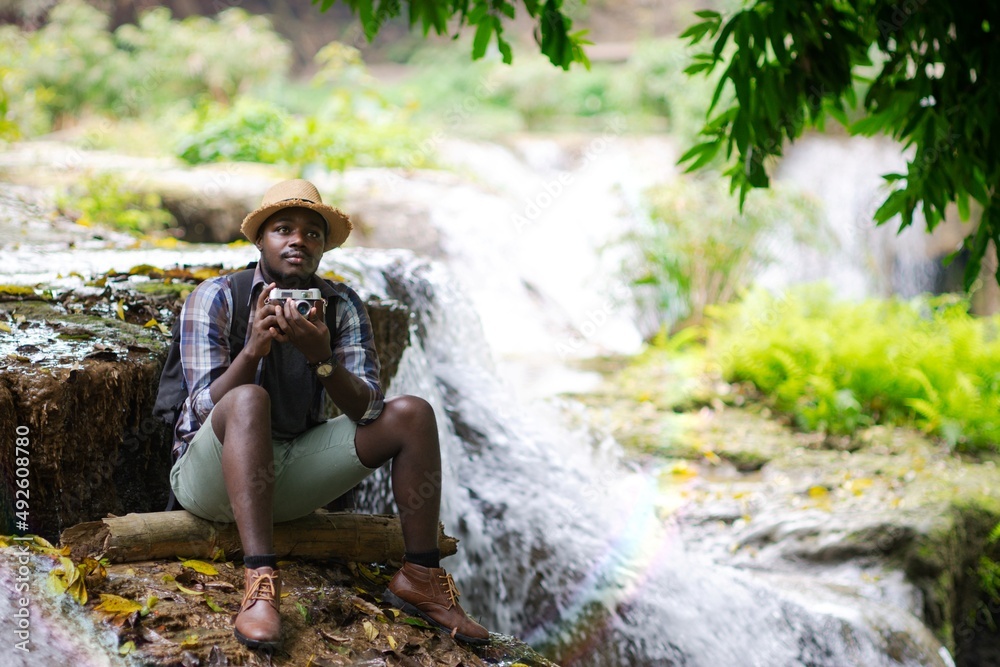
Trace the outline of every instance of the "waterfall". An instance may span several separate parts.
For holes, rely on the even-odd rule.
[[[518,404],[507,386],[495,375],[478,317],[445,268],[404,251],[366,252],[339,256],[337,269],[363,275],[366,286],[406,303],[415,314],[409,347],[389,393],[414,393],[432,402],[439,420],[444,471],[442,519],[448,532],[460,538],[459,554],[444,563],[458,580],[466,609],[493,630],[518,635],[565,665],[752,666],[843,667],[847,665],[948,667],[952,660],[923,624],[908,611],[800,576],[770,574],[740,569],[686,548],[675,530],[655,512],[656,478],[626,464],[615,442],[565,428],[551,403]],[[368,509],[382,510],[386,498],[364,495]]]

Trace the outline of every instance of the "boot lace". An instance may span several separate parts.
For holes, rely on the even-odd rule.
[[[438,575],[441,580],[451,602],[448,608],[458,605],[458,597],[461,595],[456,586],[450,573],[443,573]]]
[[[263,573],[255,576],[245,594],[240,608],[246,607],[248,602],[259,600],[274,603],[276,594],[275,574],[271,573]]]

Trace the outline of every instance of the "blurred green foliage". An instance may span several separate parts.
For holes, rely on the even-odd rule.
[[[227,103],[253,85],[286,73],[291,53],[286,43],[273,31],[268,20],[237,9],[226,9],[214,19],[201,17],[173,20],[167,8],[157,8],[143,14],[137,25],[125,24],[113,32],[108,30],[108,16],[79,0],[68,0],[53,7],[46,24],[34,32],[23,32],[15,26],[0,27],[0,62],[5,63],[3,120],[18,126],[17,134],[29,136],[60,127],[87,113],[123,118],[143,116],[153,119],[172,106],[205,97]]]
[[[425,132],[413,128],[406,114],[383,98],[356,49],[336,43],[327,46],[316,56],[317,72],[309,86],[288,83],[290,47],[272,28],[267,18],[228,8],[214,18],[194,17],[175,21],[165,7],[143,13],[136,25],[126,24],[110,33],[107,16],[79,0],[69,0],[53,8],[49,22],[33,33],[10,26],[0,29],[0,53],[4,76],[0,89],[0,140],[30,137],[73,124],[86,125],[88,115],[111,118],[122,124],[135,117],[156,128],[155,145],[175,145],[178,155],[191,164],[228,160],[251,161],[286,165],[300,171],[312,165],[339,170],[351,165],[424,167],[432,163],[434,152]],[[135,132],[124,134],[102,126],[84,137],[88,147],[115,147],[135,140]],[[285,104],[284,95],[291,90],[297,91],[299,104]]]
[[[662,325],[675,330],[702,323],[707,307],[733,301],[762,271],[780,259],[772,245],[777,238],[807,246],[823,245],[828,241],[822,232],[820,207],[816,202],[802,194],[777,187],[770,190],[752,192],[741,212],[736,201],[729,197],[724,179],[681,177],[650,189],[644,194],[649,213],[649,224],[625,237],[626,242],[632,244],[642,260],[623,267],[639,301],[656,312]]]
[[[529,130],[592,129],[608,116],[628,116],[630,129],[669,130],[684,137],[693,136],[699,129],[711,89],[709,81],[691,79],[682,73],[689,62],[688,49],[678,40],[663,39],[638,43],[625,63],[594,62],[589,71],[574,70],[563,72],[553,69],[547,60],[539,56],[525,57],[514,67],[507,67],[496,57],[470,63],[460,49],[426,48],[416,53],[408,63],[419,69],[417,75],[386,94],[399,103],[417,105],[419,118],[453,129],[481,131],[481,119],[486,116],[498,119],[496,130]]]
[[[181,138],[177,146],[177,154],[190,164],[224,161],[247,161],[285,165],[300,171],[313,165],[332,170],[341,170],[351,166],[396,166],[412,168],[425,167],[433,164],[434,148],[424,132],[400,122],[376,122],[353,116],[342,117],[322,115],[297,116],[272,103],[250,98],[241,98],[232,106],[204,103],[183,120]]]
[[[154,193],[139,192],[129,187],[121,177],[108,173],[84,177],[70,189],[57,198],[57,204],[61,211],[85,227],[95,224],[108,226],[137,235],[147,234],[163,230],[175,223],[173,216],[163,208],[160,196]]]
[[[349,166],[392,166],[418,168],[433,165],[434,145],[426,131],[409,123],[408,114],[383,98],[374,79],[368,74],[357,49],[338,43],[330,43],[316,55],[319,68],[310,85],[317,94],[313,96],[310,113],[295,114],[276,102],[241,95],[233,106],[206,101],[180,121],[180,140],[177,147],[178,156],[192,164],[220,161],[250,161],[287,165],[300,171],[312,165],[339,171]],[[281,97],[280,88],[272,97]]]
[[[729,383],[750,382],[776,409],[792,416],[798,427],[840,435],[875,423],[914,425],[962,450],[1000,449],[1000,316],[980,319],[969,314],[968,303],[954,296],[922,297],[910,301],[870,299],[857,303],[836,300],[829,285],[813,285],[794,289],[779,297],[758,289],[736,303],[709,309],[708,350]]]

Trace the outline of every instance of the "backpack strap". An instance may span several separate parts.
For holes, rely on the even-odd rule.
[[[256,262],[250,262],[245,269],[230,275],[230,286],[233,302],[233,311],[230,326],[229,342],[230,354],[230,360],[234,359],[243,348],[248,326],[250,307],[249,301],[252,291],[252,284],[256,266]]]

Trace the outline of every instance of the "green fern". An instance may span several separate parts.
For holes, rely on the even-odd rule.
[[[873,299],[854,303],[837,300],[829,287],[810,284],[777,297],[762,291],[750,292],[739,302],[709,309],[708,347],[729,382],[751,382],[776,409],[790,415],[800,428],[842,435],[875,423],[913,425],[961,449],[998,449],[1000,434],[1000,317],[978,318],[969,314],[967,302],[951,296],[919,298],[911,301]]]

